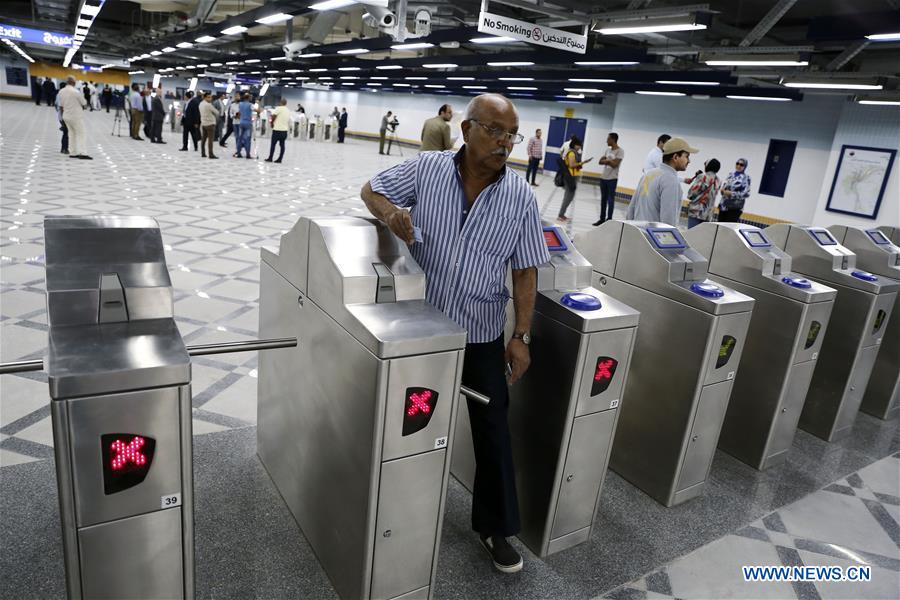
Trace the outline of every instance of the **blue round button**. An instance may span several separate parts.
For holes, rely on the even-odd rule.
[[[782,282],[795,288],[808,289],[812,286],[808,279],[797,277],[790,276],[786,276],[782,278]]]
[[[693,283],[690,287],[691,291],[692,291],[699,295],[712,298],[716,298],[724,296],[724,291],[717,285],[710,283],[701,283]]]
[[[851,274],[855,277],[862,280],[867,281],[873,282],[878,281],[878,277],[868,272],[860,270],[854,270]]]
[[[561,299],[561,303],[576,310],[588,311],[599,310],[602,306],[600,300],[596,297],[590,294],[578,292],[566,293]]]

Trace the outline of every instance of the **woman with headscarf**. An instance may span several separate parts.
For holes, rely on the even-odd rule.
[[[721,195],[722,199],[720,203],[718,221],[723,222],[739,222],[746,199],[750,196],[751,178],[746,172],[748,161],[744,158],[739,158],[736,163],[735,171],[729,175],[722,186]]]
[[[714,158],[706,161],[703,171],[698,171],[690,183],[690,187],[687,193],[688,203],[688,229],[710,220],[710,214],[713,207],[721,185],[721,180],[716,176],[721,167],[718,160]]]

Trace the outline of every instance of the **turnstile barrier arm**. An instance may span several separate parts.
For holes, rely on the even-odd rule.
[[[460,387],[460,393],[468,398],[476,401],[485,405],[490,404],[490,398],[466,386],[462,385]]]
[[[199,356],[217,354],[296,347],[298,343],[297,337],[278,338],[238,342],[230,342],[187,346],[186,350],[190,356]],[[0,374],[9,374],[44,370],[44,362],[41,358],[36,360],[18,361],[6,363],[0,363]],[[473,391],[469,390],[473,398],[487,404],[489,399]],[[462,392],[468,396],[467,392]]]

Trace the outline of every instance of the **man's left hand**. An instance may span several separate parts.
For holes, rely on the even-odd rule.
[[[522,377],[527,370],[530,364],[530,354],[529,347],[520,339],[511,339],[508,344],[506,349],[505,356],[506,362],[511,365],[511,373],[508,377],[508,384],[512,384]]]

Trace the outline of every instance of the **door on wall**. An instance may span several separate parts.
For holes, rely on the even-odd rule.
[[[797,142],[785,140],[771,139],[770,142],[759,189],[759,193],[779,197],[784,197],[793,157],[795,153]]]
[[[568,141],[572,135],[577,135],[584,143],[587,126],[587,119],[581,119],[551,116],[549,126],[547,130],[544,163],[543,167],[545,171],[555,172],[557,167],[557,162],[562,145]]]

